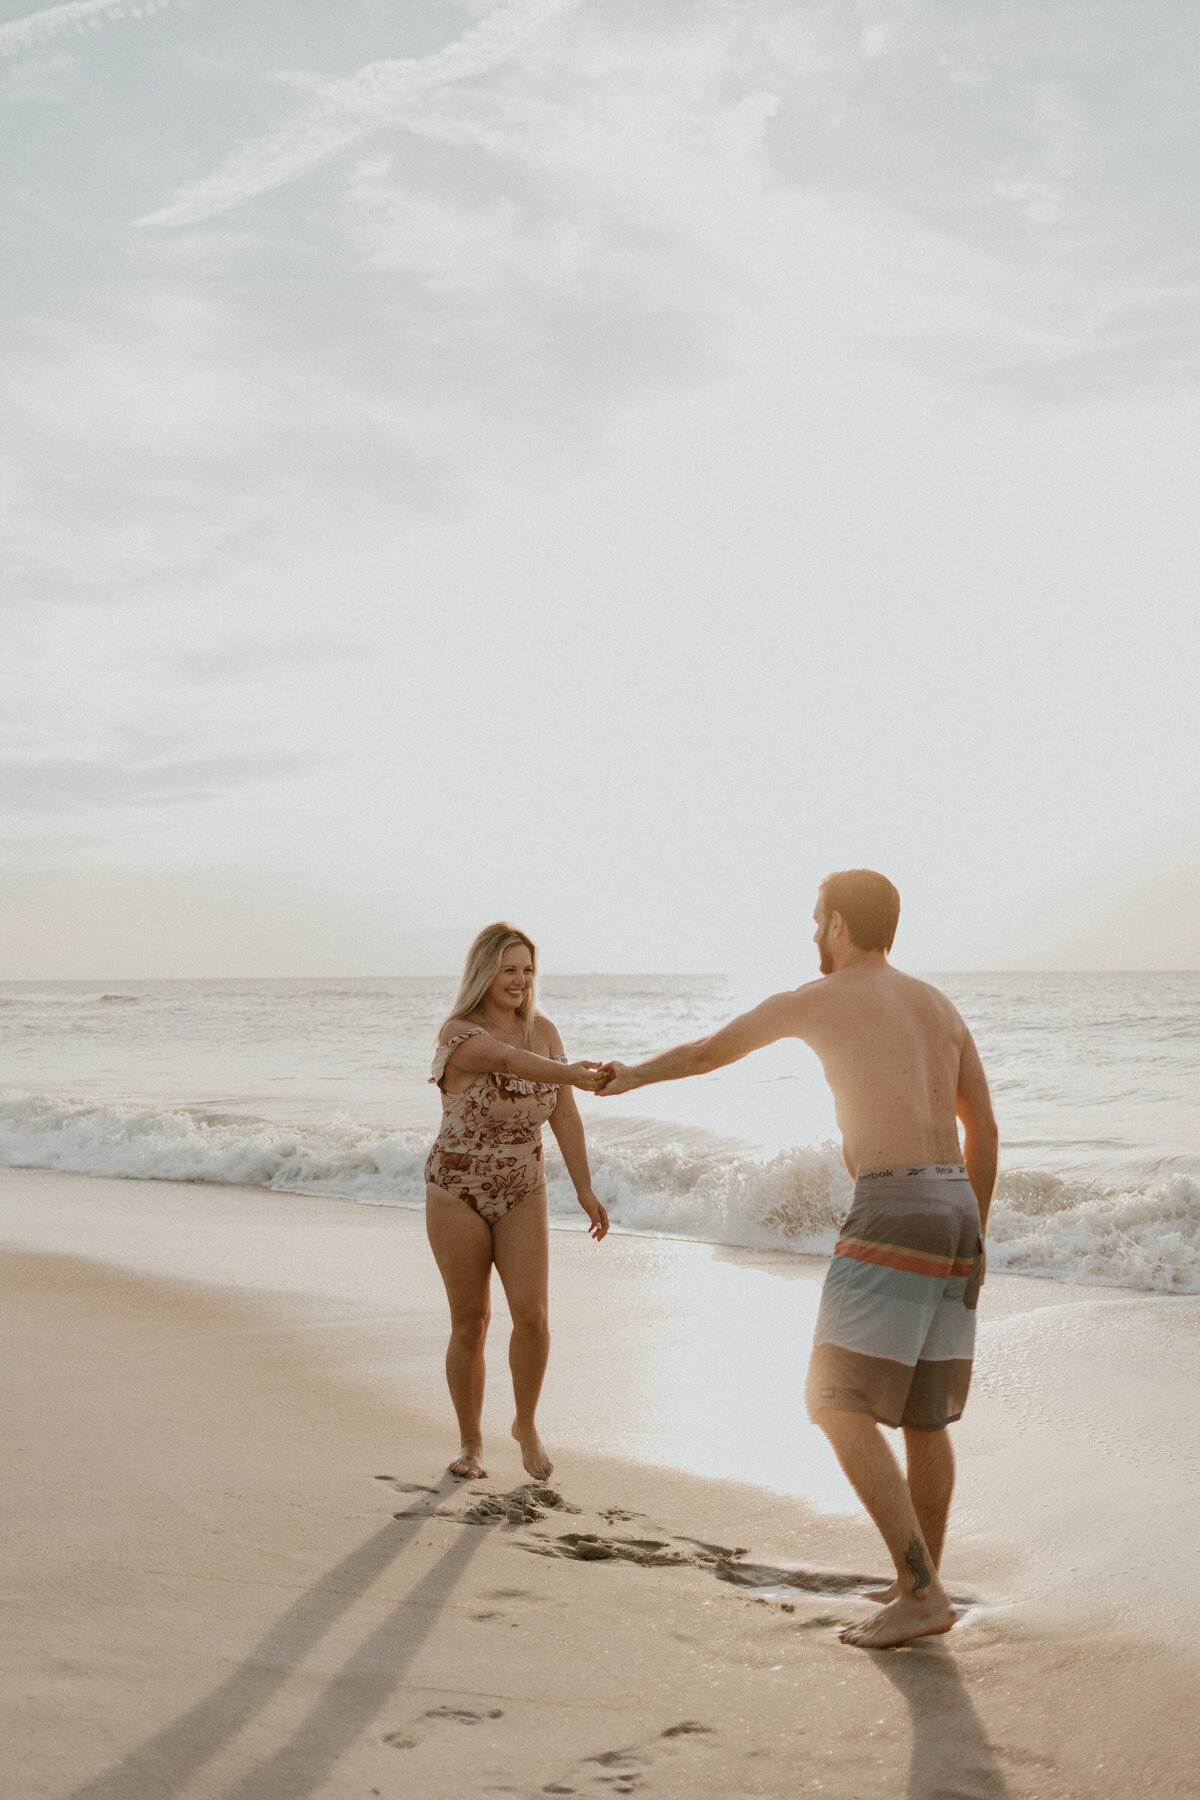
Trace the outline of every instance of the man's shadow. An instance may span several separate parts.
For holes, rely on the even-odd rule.
[[[391,1520],[305,1592],[266,1633],[230,1675],[200,1701],[105,1772],[77,1788],[69,1800],[168,1800],[242,1731],[285,1685],[304,1659],[406,1549],[452,1482],[445,1482],[420,1506]],[[300,1800],[322,1784],[336,1759],[379,1713],[421,1647],[486,1535],[485,1531],[470,1527],[461,1530],[434,1566],[364,1639],[320,1694],[284,1745],[227,1788],[227,1800]]]
[[[906,1800],[1007,1800],[1009,1788],[993,1748],[960,1675],[950,1646],[943,1642],[927,1642],[910,1651],[868,1652],[881,1672],[901,1694],[909,1710],[912,1727],[912,1747]]]

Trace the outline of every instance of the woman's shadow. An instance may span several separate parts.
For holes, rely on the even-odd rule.
[[[76,1789],[69,1800],[169,1800],[264,1711],[311,1653],[405,1553],[440,1500],[459,1484],[447,1476],[425,1501],[397,1514],[303,1592],[217,1686],[109,1769]],[[311,1704],[286,1741],[225,1789],[226,1800],[301,1800],[324,1781],[334,1763],[386,1704],[456,1589],[486,1534],[468,1527],[457,1532],[444,1552],[400,1602],[391,1604]]]
[[[909,1710],[912,1726],[912,1747],[906,1800],[1006,1800],[1010,1790],[993,1748],[960,1675],[950,1646],[943,1642],[927,1642],[912,1650],[868,1652],[882,1673],[901,1694]]]

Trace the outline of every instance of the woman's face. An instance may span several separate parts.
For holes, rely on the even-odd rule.
[[[505,951],[501,967],[489,991],[489,1000],[499,1009],[516,1009],[524,999],[526,991],[533,981],[534,973],[533,960],[527,948],[521,944],[514,944]]]

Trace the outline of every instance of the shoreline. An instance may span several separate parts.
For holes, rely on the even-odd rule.
[[[830,1256],[853,1189],[834,1143],[800,1144],[777,1152],[747,1143],[693,1157],[692,1128],[675,1131],[652,1153],[637,1121],[610,1116],[615,1131],[591,1134],[595,1184],[608,1209],[614,1235],[718,1246],[741,1252],[815,1259]],[[989,1261],[992,1276],[1054,1282],[1065,1289],[1200,1297],[1200,1246],[1195,1227],[1200,1191],[1195,1157],[1181,1151],[1157,1165],[1148,1186],[1118,1189],[1087,1177],[1003,1162],[989,1226]],[[41,1159],[23,1161],[18,1141],[0,1132],[0,1173],[105,1181],[201,1186],[423,1212],[423,1188],[417,1191],[433,1127],[387,1132],[364,1126],[322,1142],[319,1128],[196,1115],[203,1130],[217,1129],[219,1142],[145,1138],[142,1110],[135,1108],[104,1154],[110,1168],[56,1166]],[[579,1218],[562,1164],[551,1148],[548,1159],[552,1228],[570,1231]]]
[[[464,1523],[476,1493],[513,1491],[524,1479],[505,1437],[503,1319],[490,1337],[489,1479],[465,1485],[444,1480],[449,1412],[442,1385],[443,1303],[418,1220],[405,1210],[244,1190],[0,1170],[5,1385],[17,1449],[2,1477],[9,1546],[8,1742],[19,1745],[0,1792],[91,1800],[296,1800],[301,1795],[602,1793],[605,1770],[628,1768],[656,1795],[876,1794],[1080,1797],[1189,1794],[1199,1745],[1190,1698],[1200,1666],[1200,1570],[1187,1530],[1198,1480],[1193,1362],[1200,1302],[999,1276],[985,1284],[977,1387],[955,1438],[961,1466],[946,1580],[979,1600],[951,1637],[886,1656],[839,1646],[829,1620],[868,1610],[849,1593],[795,1584],[798,1567],[829,1580],[881,1570],[881,1549],[861,1515],[825,1504],[800,1434],[785,1457],[758,1442],[789,1431],[808,1348],[796,1323],[818,1286],[824,1260],[630,1236],[598,1246],[572,1231],[557,1233],[551,1286],[556,1338],[544,1410],[559,1490],[578,1515],[547,1509],[532,1522]],[[663,1566],[632,1566],[621,1549],[580,1562],[559,1539],[658,1541]],[[770,1580],[757,1590],[720,1577],[695,1543],[741,1548]],[[768,1367],[790,1345],[795,1367]]]

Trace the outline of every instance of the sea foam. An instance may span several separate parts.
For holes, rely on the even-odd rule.
[[[186,1109],[27,1096],[0,1101],[0,1164],[104,1176],[259,1186],[277,1191],[344,1197],[378,1205],[420,1206],[429,1136],[415,1131],[385,1131],[344,1117],[306,1126],[287,1126],[253,1117]],[[596,1135],[589,1146],[595,1187],[617,1228],[747,1247],[829,1255],[852,1188],[833,1143],[790,1148],[769,1156],[703,1144],[663,1124],[629,1142],[615,1132]],[[988,1233],[989,1267],[1095,1285],[1124,1285],[1168,1293],[1200,1293],[1200,1182],[1195,1157],[1175,1157],[1141,1185],[1111,1186],[1035,1170],[1006,1170],[1000,1178]],[[583,1223],[561,1160],[551,1146],[547,1160],[551,1210],[557,1221]]]

